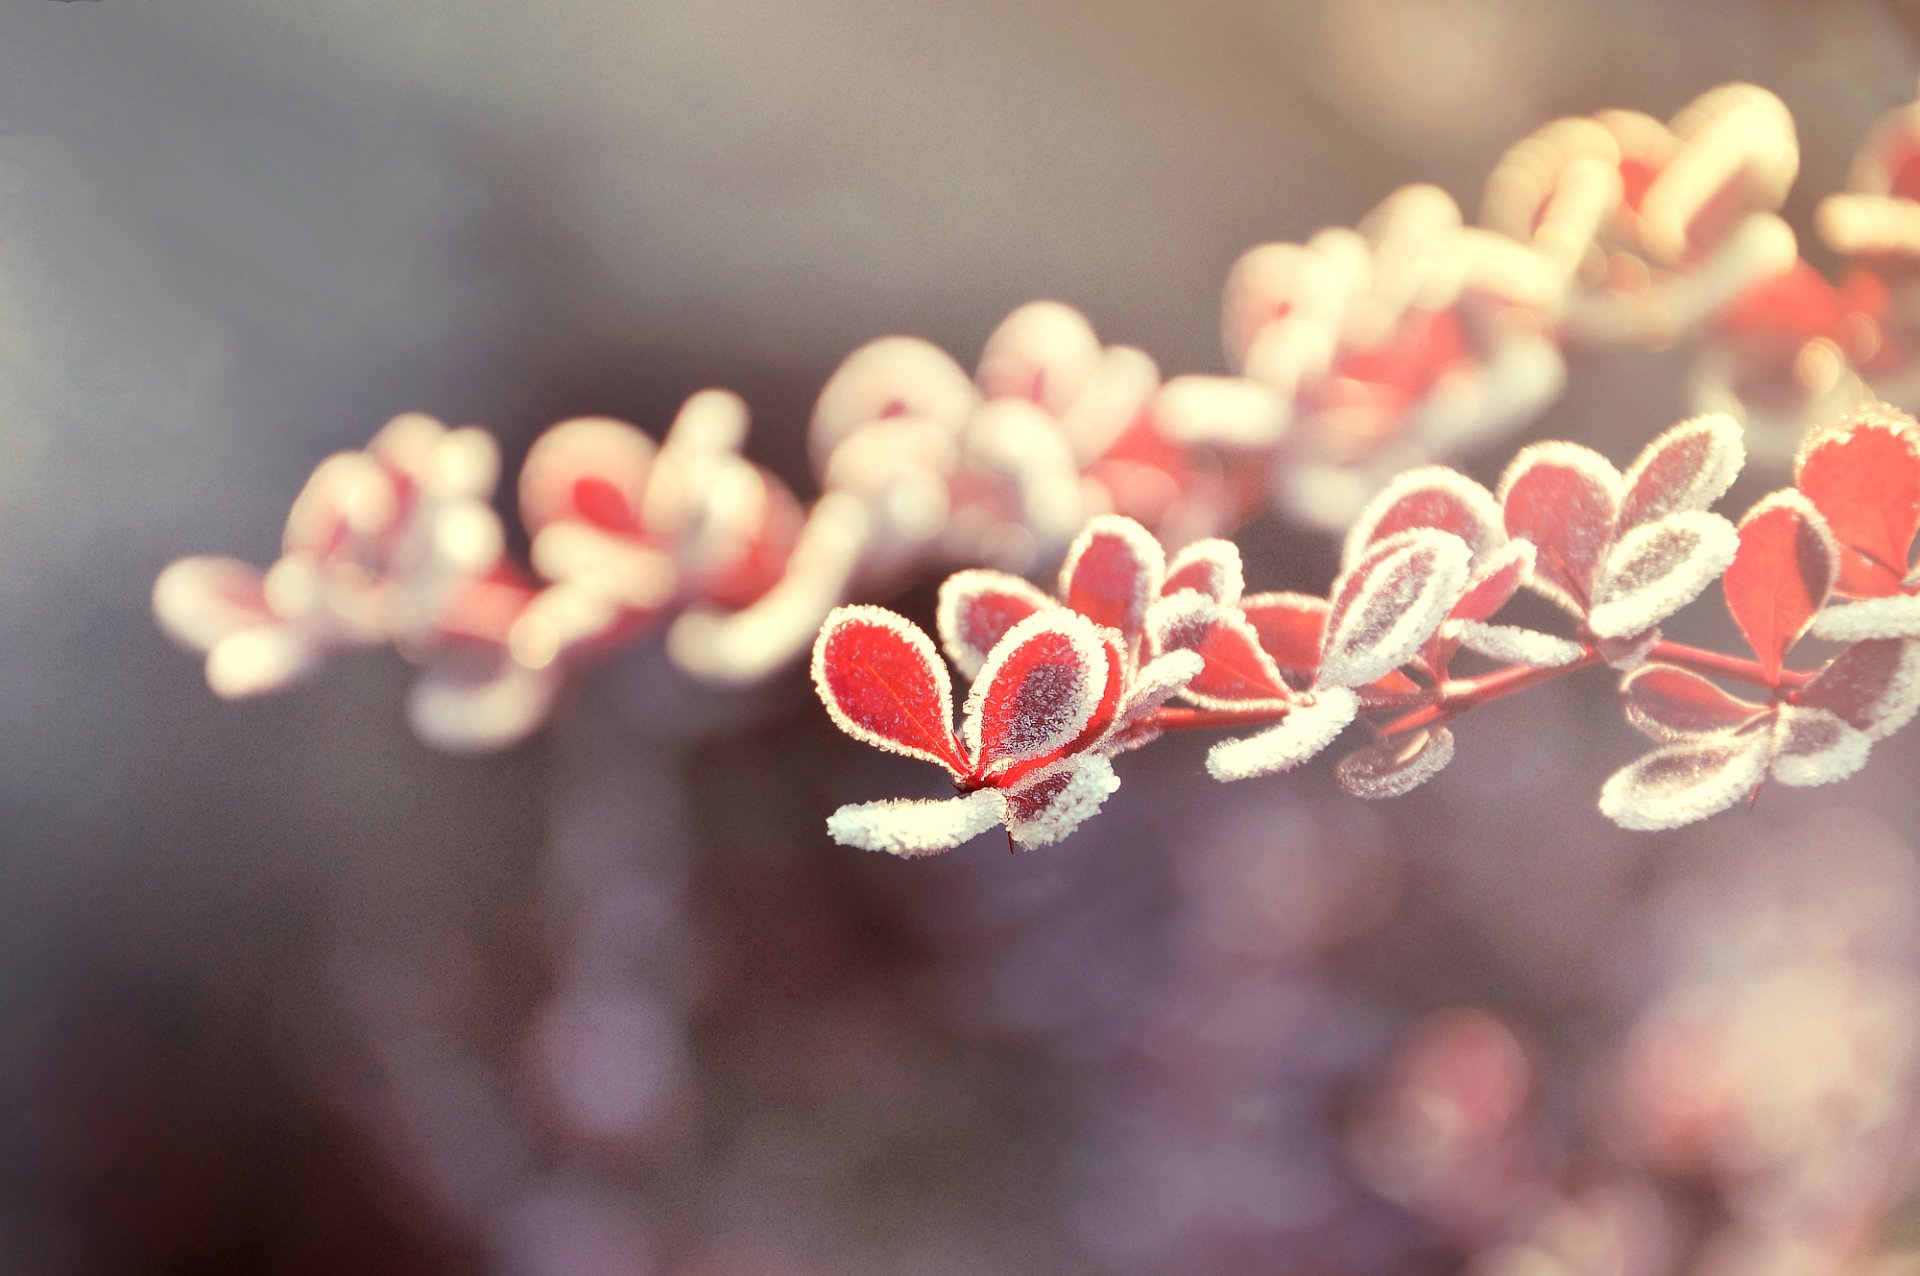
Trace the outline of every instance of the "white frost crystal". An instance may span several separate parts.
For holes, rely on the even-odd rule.
[[[1327,687],[1296,703],[1281,724],[1251,736],[1216,744],[1209,752],[1207,766],[1212,777],[1225,783],[1285,771],[1311,758],[1330,744],[1358,713],[1358,698],[1351,690]]]

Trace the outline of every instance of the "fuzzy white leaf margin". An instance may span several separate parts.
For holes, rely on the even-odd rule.
[[[985,594],[1000,593],[1029,604],[1035,612],[1051,609],[1060,605],[1043,591],[1023,578],[999,570],[974,568],[953,573],[939,588],[936,606],[936,628],[947,657],[962,675],[970,679],[979,673],[991,648],[982,648],[970,641],[963,627],[965,608],[975,599]]]
[[[1542,668],[1556,668],[1572,664],[1585,656],[1585,649],[1579,642],[1518,626],[1468,621],[1449,621],[1441,628],[1441,636],[1458,641],[1462,647],[1493,659],[1512,664],[1522,664]]]
[[[1169,594],[1192,588],[1225,606],[1232,606],[1239,601],[1244,589],[1244,570],[1238,549],[1232,542],[1215,537],[1190,543],[1176,553],[1167,565],[1162,591]],[[1179,583],[1182,576],[1198,569],[1205,575],[1209,586],[1205,588],[1189,583]]]
[[[842,806],[826,820],[827,831],[836,842],[853,848],[909,857],[935,855],[958,846],[1002,822],[1004,801],[998,791],[985,789],[961,796],[944,799],[893,799]]]
[[[1438,774],[1451,761],[1455,751],[1455,738],[1448,728],[1441,726],[1426,730],[1407,740],[1385,740],[1346,756],[1336,765],[1336,777],[1342,788],[1351,795],[1369,800],[1403,796]]]
[[[1345,540],[1341,560],[1343,567],[1351,567],[1374,541],[1379,523],[1398,505],[1416,492],[1435,491],[1455,501],[1478,525],[1475,537],[1467,542],[1476,558],[1507,540],[1501,506],[1484,486],[1448,466],[1433,465],[1402,472],[1379,491],[1362,509]]]
[[[1744,466],[1746,455],[1743,430],[1738,422],[1724,413],[1709,413],[1680,422],[1650,441],[1626,472],[1620,521],[1623,530],[1684,510],[1705,510],[1728,491]],[[1641,490],[1651,469],[1683,448],[1699,448],[1699,461],[1678,485],[1661,491]]]
[[[1470,571],[1471,551],[1465,542],[1451,533],[1419,528],[1375,543],[1354,567],[1335,582],[1317,683],[1321,687],[1356,687],[1377,680],[1409,660],[1433,634],[1465,590]],[[1352,582],[1359,582],[1351,601],[1341,605]],[[1423,571],[1414,564],[1423,555],[1428,561]]]
[[[1736,528],[1720,515],[1686,509],[1634,527],[1612,546],[1599,569],[1588,627],[1600,638],[1618,639],[1647,631],[1693,600],[1726,570],[1740,547]]]
[[[1920,637],[1920,595],[1896,595],[1852,602],[1823,609],[1814,620],[1811,631],[1815,637],[1831,641],[1851,643],[1875,639],[1900,639]]]
[[[1208,752],[1207,769],[1216,780],[1229,782],[1276,773],[1298,765],[1325,749],[1358,714],[1360,700],[1350,689],[1335,687],[1322,689],[1296,702],[1280,724],[1254,735],[1217,744]]]
[[[1727,809],[1762,781],[1769,758],[1769,738],[1765,732],[1757,731],[1741,735],[1717,735],[1675,743],[1648,753],[1610,777],[1601,790],[1598,809],[1618,826],[1635,831],[1654,831],[1682,827]]]
[[[1107,758],[1094,754],[1081,754],[1062,759],[1023,778],[1004,798],[1004,818],[1015,843],[1026,850],[1059,842],[1093,814],[1119,786],[1120,782]],[[1018,807],[1023,796],[1055,785],[1059,786],[1038,810],[1022,815]]]
[[[1009,629],[989,655],[967,696],[962,723],[962,737],[967,755],[979,759],[989,776],[1064,747],[1081,735],[1102,702],[1108,677],[1109,663],[1103,629],[1080,614],[1058,607],[1027,617]],[[1080,679],[1079,694],[1049,720],[1023,723],[1000,744],[1002,751],[990,760],[982,756],[982,723],[997,680],[1023,647],[1049,633],[1063,636],[1076,659]]]
[[[1868,760],[1871,742],[1867,734],[1832,713],[1821,709],[1784,705],[1779,708],[1772,730],[1773,761],[1769,773],[1784,785],[1809,787],[1838,782],[1856,773]]]
[[[1103,753],[1118,753],[1147,744],[1160,733],[1146,722],[1168,699],[1177,694],[1204,668],[1204,660],[1197,651],[1183,650],[1164,654],[1150,661],[1135,674],[1109,730],[1094,747]]]

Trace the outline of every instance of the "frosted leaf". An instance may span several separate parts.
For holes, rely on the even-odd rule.
[[[1187,684],[1184,694],[1192,702],[1213,707],[1285,700],[1291,693],[1273,659],[1264,651],[1255,630],[1239,610],[1223,606],[1196,592],[1184,591],[1156,603],[1147,617],[1151,649],[1161,652],[1193,651],[1201,656],[1204,668]]]
[[[1802,494],[1788,489],[1763,498],[1741,519],[1738,551],[1723,577],[1723,590],[1729,611],[1770,678],[1778,674],[1786,653],[1808,627],[1827,600],[1836,581],[1839,567],[1838,546],[1817,509]]]
[[[1032,773],[1004,792],[1005,822],[1016,844],[1026,850],[1056,843],[1096,812],[1120,782],[1107,758],[1096,755],[1074,755]]]
[[[1883,738],[1903,727],[1920,708],[1920,643],[1912,640],[1873,640],[1852,645],[1833,659],[1796,698],[1800,704],[1833,712],[1875,740]]]
[[[1381,741],[1346,756],[1336,765],[1336,776],[1342,788],[1354,796],[1366,799],[1380,799],[1404,795],[1439,773],[1453,758],[1456,739],[1446,726],[1435,726],[1401,739]]]
[[[519,742],[545,722],[561,684],[555,669],[530,669],[501,650],[449,655],[421,674],[409,688],[406,704],[409,721],[416,734],[429,745],[455,753],[481,753],[505,748]]]
[[[1057,418],[1065,414],[1089,388],[1102,366],[1102,347],[1093,329],[1081,312],[1059,302],[1037,301],[1022,306],[1011,313],[987,338],[975,379],[986,399],[1016,398],[1030,401]]]
[[[1029,617],[1013,626],[988,656],[967,698],[962,735],[982,778],[997,775],[1014,766],[1039,761],[1073,744],[1094,720],[1108,689],[1109,653],[1100,628],[1084,617],[1058,607]]]
[[[1243,378],[1185,375],[1170,379],[1152,398],[1149,414],[1156,434],[1182,446],[1205,446],[1244,449],[1273,447],[1282,440],[1291,421],[1291,401],[1265,384]]]
[[[1841,420],[1812,431],[1803,442],[1795,461],[1795,485],[1813,502],[1844,549],[1839,587],[1843,593],[1869,597],[1899,591],[1916,528],[1920,526],[1920,431],[1912,416],[1885,403],[1862,406]]]
[[[1761,783],[1770,751],[1766,732],[1750,732],[1743,735],[1718,735],[1674,743],[1649,753],[1613,775],[1602,788],[1599,803],[1601,812],[1622,828],[1644,831],[1670,829],[1690,824],[1726,809]]]
[[[1773,759],[1769,774],[1785,785],[1808,787],[1833,783],[1851,776],[1867,762],[1871,742],[1868,736],[1833,713],[1821,709],[1782,704],[1778,709],[1772,731]]]
[[[1193,590],[1221,604],[1231,606],[1239,601],[1244,585],[1244,577],[1239,551],[1233,543],[1220,539],[1206,539],[1191,543],[1176,553],[1168,565],[1161,593],[1168,596],[1184,590]]]
[[[1372,543],[1409,529],[1428,528],[1452,533],[1466,543],[1476,559],[1507,540],[1501,507],[1482,485],[1447,466],[1427,466],[1398,475],[1365,506],[1345,540],[1342,557],[1343,566],[1352,566]]]
[[[980,396],[972,381],[951,357],[927,341],[894,335],[869,342],[850,353],[826,382],[815,405],[809,429],[809,450],[817,467],[823,467],[840,442],[862,426],[879,419],[909,417],[923,419],[957,431],[978,404]]]
[[[1303,686],[1311,683],[1318,669],[1320,652],[1330,605],[1326,599],[1300,593],[1281,591],[1248,596],[1241,600],[1239,609],[1253,627],[1262,648],[1271,656],[1290,686]]]
[[[1002,796],[995,790],[985,789],[961,796],[944,799],[894,799],[842,806],[825,821],[828,833],[837,843],[854,848],[909,857],[934,855],[961,845],[1002,822],[1004,806]]]
[[[1681,511],[1632,528],[1610,549],[1596,581],[1593,606],[1587,623],[1594,634],[1603,638],[1621,638],[1650,629],[1692,600],[1728,568],[1740,544],[1733,525],[1718,515],[1697,511]]]
[[[1158,595],[1166,574],[1165,554],[1157,539],[1136,521],[1117,515],[1102,515],[1090,520],[1069,549],[1059,575],[1059,596],[1070,608],[1096,623],[1117,630],[1131,643],[1139,638],[1147,609]]]
[[[322,651],[318,642],[294,627],[277,624],[266,624],[243,629],[222,638],[209,651],[205,669],[206,682],[213,693],[224,699],[242,699],[277,692],[316,671]]]
[[[651,438],[630,424],[609,418],[587,417],[564,421],[543,432],[535,441],[522,466],[518,482],[521,519],[536,536],[544,528],[560,522],[576,522],[630,537],[638,531],[639,497],[657,450]]]
[[[1732,417],[1717,413],[1695,417],[1674,426],[1649,443],[1626,472],[1618,528],[1621,533],[1674,512],[1706,509],[1729,489],[1744,465],[1745,451],[1742,428]]]
[[[951,732],[952,693],[950,675],[926,634],[904,618],[882,608],[862,605],[837,608],[828,615],[814,646],[811,670],[817,692],[833,720],[846,734],[882,749],[935,762],[957,775],[968,769]]]
[[[260,569],[230,557],[196,556],[178,560],[165,567],[156,579],[152,594],[152,609],[161,628],[177,645],[204,653],[228,636],[274,620],[267,603]]]
[[[1414,529],[1375,543],[1334,585],[1316,686],[1361,686],[1381,678],[1412,657],[1436,629],[1463,592],[1469,575],[1470,550],[1457,536],[1434,530]]]
[[[1895,595],[1868,599],[1827,607],[1813,620],[1812,631],[1816,637],[1832,641],[1850,643],[1875,639],[1895,639],[1920,637],[1920,595]]]
[[[1537,552],[1531,542],[1521,540],[1507,542],[1481,557],[1474,568],[1465,591],[1450,613],[1453,618],[1475,621],[1485,621],[1498,612],[1531,577]]]
[[[1501,662],[1545,668],[1555,668],[1573,664],[1586,654],[1586,648],[1578,642],[1522,627],[1471,621],[1449,621],[1441,628],[1441,635],[1458,642],[1462,647]]]
[[[1734,696],[1697,673],[1667,664],[1646,664],[1633,671],[1620,683],[1626,715],[1635,727],[1656,740],[1670,742],[1740,727],[1766,712],[1765,706]]]
[[[1360,707],[1357,695],[1344,687],[1323,688],[1294,703],[1283,722],[1255,735],[1217,744],[1208,752],[1207,771],[1217,780],[1229,782],[1285,771],[1307,760],[1326,748],[1356,716]]]
[[[953,574],[940,587],[936,609],[936,625],[946,654],[961,675],[970,678],[977,674],[988,653],[1014,624],[1037,612],[1058,606],[1052,598],[1019,576],[987,569],[968,569]]]
[[[1202,657],[1195,651],[1174,651],[1157,657],[1140,669],[1127,687],[1124,699],[1106,737],[1095,746],[1102,752],[1117,753],[1143,745],[1159,734],[1150,721],[1154,713],[1169,699],[1180,692],[1205,667]]]
[[[1613,539],[1622,486],[1621,476],[1608,461],[1588,448],[1568,442],[1552,441],[1533,444],[1519,451],[1503,475],[1497,491],[1508,535],[1533,542],[1538,552],[1530,587],[1577,616],[1585,613],[1592,599],[1594,578]]]

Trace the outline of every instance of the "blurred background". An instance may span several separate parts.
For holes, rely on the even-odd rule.
[[[1201,740],[1128,759],[1106,815],[1049,851],[1010,858],[989,839],[934,862],[898,862],[830,845],[821,821],[836,804],[897,793],[908,768],[833,733],[798,671],[750,694],[689,687],[649,648],[599,671],[558,726],[502,757],[449,760],[407,734],[400,661],[372,654],[273,700],[222,705],[148,616],[154,573],[187,552],[270,559],[288,503],[313,465],[407,408],[494,430],[512,463],[552,421],[597,412],[659,430],[688,392],[724,384],[754,408],[750,454],[808,492],[802,433],[814,393],[847,350],[888,331],[924,335],[969,364],[998,318],[1033,297],[1063,299],[1173,373],[1218,371],[1220,286],[1244,249],[1354,221],[1401,183],[1436,182],[1470,210],[1501,151],[1553,115],[1625,105],[1663,118],[1713,84],[1751,79],[1794,110],[1805,158],[1787,215],[1801,231],[1873,118],[1913,99],[1920,19],[1911,5],[1856,0],[1075,0],[917,5],[866,0],[396,4],[355,0],[15,0],[0,13],[0,1265],[17,1273],[524,1273],[528,1276],[1290,1272],[1782,1273],[1920,1271],[1915,1065],[1920,1056],[1920,740],[1889,740],[1863,776],[1835,790],[1780,791],[1691,832],[1622,834],[1593,810],[1599,782],[1638,750],[1603,678],[1560,685],[1478,715],[1445,777],[1378,806],[1339,795],[1325,765],[1224,791],[1204,777]],[[1541,430],[1624,459],[1688,409],[1675,357],[1581,353]],[[1245,536],[1250,588],[1324,588],[1336,547],[1273,521]],[[1726,502],[1735,511],[1785,476],[1756,472]],[[930,621],[933,581],[894,604]]]

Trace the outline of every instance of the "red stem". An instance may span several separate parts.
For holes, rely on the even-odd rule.
[[[1602,662],[1603,657],[1590,646],[1579,659],[1564,665],[1545,667],[1526,665],[1512,665],[1469,679],[1452,681],[1444,685],[1454,689],[1440,699],[1393,720],[1380,728],[1380,736],[1388,738],[1442,722],[1511,694]]]
[[[1809,672],[1782,669],[1776,678],[1770,677],[1765,669],[1757,662],[1673,642],[1659,641],[1652,649],[1649,659],[1689,669],[1702,674],[1719,676],[1772,691],[1801,688],[1816,676]]]
[[[1448,681],[1446,695],[1391,720],[1379,728],[1381,738],[1390,738],[1441,723],[1504,697],[1605,661],[1603,655],[1589,642],[1583,655],[1568,664],[1550,667],[1512,665],[1471,678]],[[1814,673],[1782,669],[1776,679],[1757,662],[1675,642],[1661,641],[1654,646],[1648,658],[1703,674],[1717,676],[1776,692],[1801,688],[1813,679]],[[1286,717],[1288,705],[1275,704],[1236,709],[1161,708],[1154,719],[1162,730],[1215,729],[1276,724]]]

